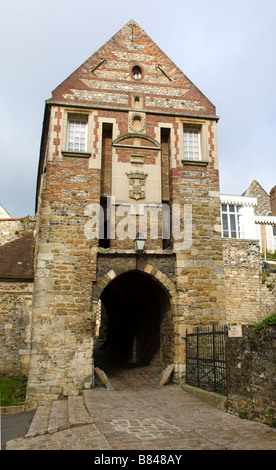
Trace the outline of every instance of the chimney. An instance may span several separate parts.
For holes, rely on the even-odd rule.
[[[270,200],[271,210],[272,216],[276,216],[276,185],[271,189],[270,194]]]

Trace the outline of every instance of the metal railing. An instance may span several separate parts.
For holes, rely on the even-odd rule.
[[[186,383],[206,390],[225,394],[227,393],[226,382],[225,340],[227,332],[227,327],[220,325],[201,327],[196,327],[193,333],[186,332]]]

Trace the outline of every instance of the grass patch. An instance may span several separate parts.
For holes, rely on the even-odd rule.
[[[24,404],[25,399],[26,395],[27,379],[26,375],[22,377],[2,378],[0,380],[0,392],[1,406],[15,406]]]

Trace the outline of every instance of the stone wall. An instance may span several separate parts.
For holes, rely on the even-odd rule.
[[[161,250],[159,252],[156,250],[148,250],[138,257],[135,251],[128,253],[124,250],[117,250],[113,249],[105,250],[103,249],[99,251],[97,259],[97,274],[99,279],[102,279],[105,274],[109,272],[111,267],[117,274],[137,269],[141,269],[144,270],[145,266],[149,264],[153,266],[162,273],[166,275],[174,283],[176,279],[175,270],[175,253],[169,250],[165,251]]]
[[[89,218],[84,214],[87,202],[100,202],[96,194],[100,183],[100,173],[96,170],[88,170],[87,158],[66,158],[50,162],[47,168],[47,184],[42,189],[43,196],[39,213],[39,225],[37,236],[35,259],[35,278],[33,298],[32,333],[33,338],[30,356],[27,393],[28,399],[32,401],[33,394],[39,390],[37,400],[49,399],[76,394],[76,382],[78,389],[83,389],[85,382],[91,378],[93,363],[92,355],[93,345],[91,290],[96,271],[96,261],[93,249],[93,241],[86,238],[83,227]]]
[[[36,222],[35,217],[26,216],[28,217],[18,218],[0,219],[0,246],[19,238],[23,235],[34,231]]]
[[[276,216],[276,185],[271,189],[270,194],[270,198],[271,210],[272,216]]]
[[[28,371],[30,339],[30,329],[31,317],[32,299],[33,283],[24,281],[6,281],[0,280],[0,303],[1,307],[0,314],[0,341],[1,345],[0,364],[0,375],[14,376],[21,375],[27,375]]]
[[[276,389],[275,385],[276,367],[276,327],[274,326],[255,332],[252,327],[243,327],[243,338],[228,338],[226,345],[228,404],[229,412],[251,420],[262,422],[269,425],[276,426]]]
[[[253,240],[231,239],[223,239],[224,261],[224,267],[226,294],[226,317],[227,323],[238,323],[246,325],[251,325],[257,322],[276,311],[275,292],[269,290],[266,286],[262,284],[262,262],[260,254],[258,241]]]
[[[30,330],[32,310],[33,278],[33,266],[34,244],[33,232],[35,224],[35,218],[26,217],[22,219],[12,219],[0,220],[0,330],[0,342],[1,346],[0,363],[0,375],[14,376],[21,375],[27,375],[29,362],[30,336]]]
[[[265,316],[269,316],[275,313],[276,313],[276,273],[263,272],[262,274],[261,295],[261,308],[263,312],[267,312]]]
[[[180,224],[183,232],[183,205],[192,206],[192,217],[193,241],[191,246],[178,249],[175,274],[178,292],[178,313],[175,317],[175,340],[174,363],[183,365],[185,358],[182,336],[187,324],[214,323],[225,320],[223,265],[220,225],[220,206],[216,138],[216,119],[200,120],[205,151],[203,164],[182,164],[183,150],[179,142],[183,136],[183,126],[187,119],[147,112],[145,122],[148,141],[142,131],[135,141],[128,142],[129,128],[129,111],[90,110],[88,118],[88,133],[91,149],[91,156],[64,152],[68,113],[63,107],[52,105],[47,150],[47,163],[42,175],[39,195],[38,226],[36,249],[32,342],[27,395],[28,401],[42,402],[46,397],[53,400],[63,395],[80,393],[93,372],[94,317],[97,304],[92,302],[95,292],[95,283],[102,279],[102,265],[97,265],[98,240],[85,231],[93,217],[88,204],[99,204],[110,190],[107,184],[110,159],[110,141],[106,138],[102,139],[102,123],[113,124],[112,169],[112,195],[120,202],[135,205],[136,199],[131,198],[127,174],[132,168],[131,159],[140,158],[139,169],[148,175],[145,198],[141,202],[148,204],[162,203],[161,188],[168,198],[168,181],[161,181],[161,151],[159,147],[163,127],[171,131],[167,141],[171,141],[170,176],[171,203],[181,206]],[[128,239],[124,237],[111,239],[110,246],[113,250],[133,250],[135,236]],[[146,250],[159,250],[163,247],[162,237],[147,238]],[[150,263],[156,271],[167,269],[166,262],[157,256]],[[116,253],[111,253],[106,270],[110,270],[119,262]],[[168,166],[169,148],[162,153]],[[124,199],[118,197],[125,191]],[[117,140],[124,137],[123,144]],[[195,122],[189,118],[189,125]],[[124,257],[124,264],[130,258]]]

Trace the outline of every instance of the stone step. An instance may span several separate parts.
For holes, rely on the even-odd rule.
[[[81,396],[69,397],[68,400],[68,405],[69,425],[72,426],[78,426],[92,423],[93,421],[87,410],[84,400],[84,398],[81,394]]]
[[[40,435],[45,434],[48,427],[48,424],[51,410],[51,406],[50,404],[48,405],[44,405],[38,406],[28,431],[25,437],[27,438],[29,437],[33,437],[37,435]]]
[[[69,426],[68,411],[68,401],[64,399],[65,400],[57,400],[52,403],[51,412],[49,418],[48,426],[47,431],[48,433],[52,433],[56,432],[60,430],[67,429]]]
[[[75,396],[73,397],[68,397],[68,399],[56,400],[50,404],[38,406],[28,431],[25,437],[28,438],[49,433],[50,434],[72,427],[79,426],[92,423],[93,421],[86,408],[83,396]]]

